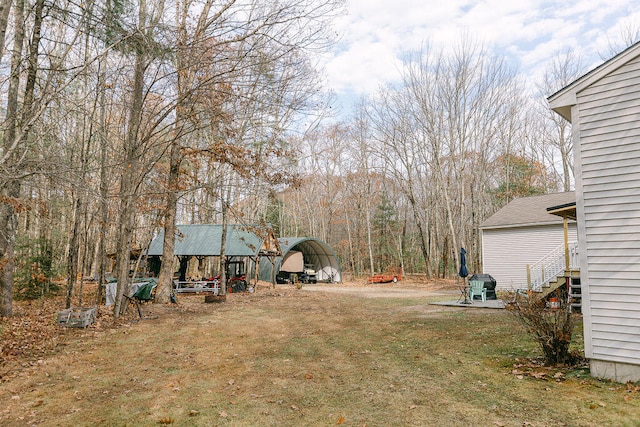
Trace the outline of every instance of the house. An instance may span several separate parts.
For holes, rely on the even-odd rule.
[[[544,274],[545,270],[537,269],[545,266],[544,262],[550,255],[560,260],[559,264],[564,274],[564,257],[565,243],[563,218],[552,214],[548,209],[569,204],[575,201],[575,192],[563,192],[515,199],[486,220],[480,226],[482,245],[482,258],[483,272],[495,277],[497,290],[511,290],[543,286],[542,282],[536,283],[536,272],[541,271],[547,280],[556,278],[551,274]],[[574,220],[567,223],[567,241],[574,246],[577,239],[577,229]]]
[[[624,382],[640,381],[640,44],[635,44],[595,69],[586,74],[548,98],[550,108],[572,124],[574,146],[576,201],[585,349],[592,375]]]

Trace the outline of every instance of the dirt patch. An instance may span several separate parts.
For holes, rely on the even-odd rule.
[[[352,295],[360,296],[370,298],[421,298],[436,297],[448,295],[457,295],[459,291],[455,282],[446,280],[435,280],[431,281],[406,279],[397,283],[375,284],[371,284],[360,282],[349,282],[338,284],[324,284],[304,285],[303,290],[315,292],[323,292]]]
[[[306,291],[319,292],[324,292],[340,294],[353,295],[370,298],[423,298],[448,295],[456,295],[458,291],[442,289],[441,290],[423,289],[395,287],[380,287],[376,285],[372,285],[363,287],[359,286],[343,286],[339,287],[333,286],[328,287],[321,284],[319,285],[305,285],[303,289]]]

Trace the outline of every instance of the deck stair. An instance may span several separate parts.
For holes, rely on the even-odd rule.
[[[540,260],[531,266],[527,265],[527,271],[528,289],[543,294],[540,296],[545,297],[562,286],[566,286],[569,279],[568,293],[570,300],[572,310],[579,311],[581,306],[581,295],[578,250],[577,242],[570,242],[568,246],[569,252],[569,270],[566,270],[565,245],[561,245],[552,251]]]
[[[581,312],[581,306],[582,308],[581,300],[582,296],[581,291],[581,284],[579,275],[576,277],[572,277],[571,282],[569,286],[569,301],[571,305],[571,310],[577,312]]]

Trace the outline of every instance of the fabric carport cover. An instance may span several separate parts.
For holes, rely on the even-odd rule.
[[[283,268],[283,259],[287,261],[287,255],[291,252],[301,252],[303,257],[303,264],[307,264],[316,271],[318,281],[342,282],[341,272],[339,259],[333,249],[327,244],[319,239],[304,237],[287,237],[278,239],[283,256],[274,257],[276,273],[282,270],[292,272]],[[259,275],[259,279],[264,281],[271,282],[272,278],[273,266],[270,260],[264,257],[260,260]]]

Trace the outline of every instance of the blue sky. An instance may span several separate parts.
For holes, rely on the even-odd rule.
[[[402,58],[407,52],[416,51],[426,42],[438,47],[446,47],[460,41],[463,34],[507,57],[510,63],[530,80],[539,79],[550,60],[560,51],[571,49],[582,56],[588,70],[597,66],[608,53],[610,44],[620,44],[624,26],[640,27],[640,9],[637,1],[625,0],[577,0],[571,1],[537,0],[346,0],[347,14],[336,21],[335,27],[342,39],[325,62],[327,86],[337,94],[343,108],[348,110],[350,102],[365,94],[373,94],[382,85],[397,81]]]

